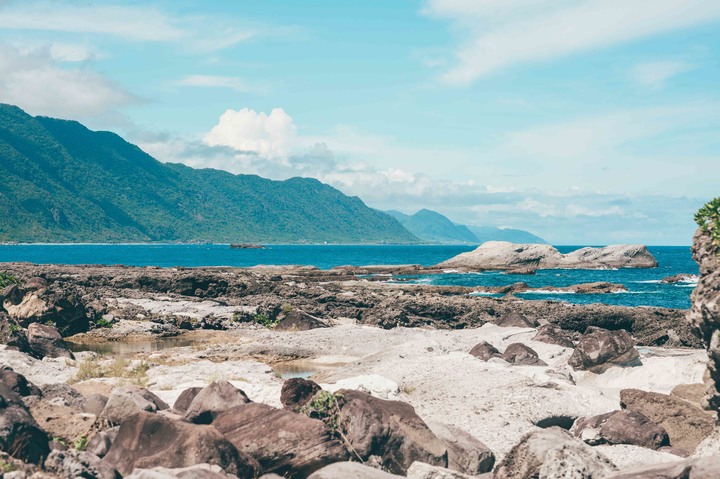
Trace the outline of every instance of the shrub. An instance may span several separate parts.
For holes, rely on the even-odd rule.
[[[20,282],[17,278],[6,272],[0,272],[0,289],[4,288],[13,284],[20,284]]]
[[[278,324],[279,320],[275,319],[275,320],[270,319],[267,315],[259,313],[254,315],[253,320],[254,322],[263,326],[267,328],[272,329]]]
[[[705,204],[695,215],[694,219],[700,228],[711,237],[712,244],[716,249],[720,249],[720,197],[718,197]]]
[[[74,444],[74,448],[79,451],[84,451],[87,449],[88,441],[86,436],[81,436]]]

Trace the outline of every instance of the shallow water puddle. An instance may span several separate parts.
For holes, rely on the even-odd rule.
[[[172,348],[187,347],[202,343],[205,339],[197,338],[171,337],[165,337],[161,338],[154,338],[149,340],[128,342],[120,341],[111,341],[99,343],[77,343],[66,341],[66,345],[71,352],[83,352],[88,351],[100,354],[131,355],[130,354],[154,352]]]

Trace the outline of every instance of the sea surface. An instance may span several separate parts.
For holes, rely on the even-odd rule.
[[[343,266],[418,264],[425,266],[433,265],[474,248],[466,245],[271,245],[264,249],[231,249],[228,245],[212,244],[20,244],[16,245],[0,245],[0,262],[29,262],[41,264],[89,264],[173,267],[229,266],[246,267],[261,265],[312,265],[322,269]],[[692,259],[689,247],[647,247],[660,263],[656,269],[586,270],[539,270],[536,275],[513,275],[500,272],[468,273],[461,274],[448,271],[441,274],[398,277],[387,280],[436,285],[477,286],[502,286],[522,281],[534,288],[553,286],[558,287],[581,283],[601,281],[623,284],[629,291],[621,293],[590,295],[541,291],[517,294],[524,299],[546,299],[576,303],[599,303],[632,306],[654,306],[686,309],[690,307],[690,295],[696,283],[663,284],[659,281],[664,277],[682,273],[698,275],[698,266]],[[565,254],[580,246],[559,246],[559,250]]]

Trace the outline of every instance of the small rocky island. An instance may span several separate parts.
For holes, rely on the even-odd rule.
[[[0,470],[6,478],[168,479],[299,478],[532,479],[707,479],[720,477],[720,430],[717,425],[720,258],[708,235],[699,232],[692,251],[702,270],[691,311],[522,300],[512,294],[527,287],[514,284],[501,298],[473,297],[471,288],[426,286],[378,281],[361,268],[343,267],[325,271],[310,267],[177,268],[3,264],[0,316]],[[629,257],[625,265],[652,264],[641,246],[578,254],[566,264],[595,259]],[[577,291],[614,291],[619,285],[600,283],[572,287]]]
[[[657,261],[644,245],[612,245],[600,248],[584,247],[566,254],[560,253],[555,247],[545,244],[516,244],[498,241],[487,241],[473,251],[460,254],[448,260],[438,264],[436,268],[451,268],[476,271],[489,270],[558,269],[601,269],[624,268],[652,268],[657,267]]]

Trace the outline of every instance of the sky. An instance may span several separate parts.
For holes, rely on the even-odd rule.
[[[645,243],[655,245],[688,245],[694,232],[693,213],[720,191],[720,0],[373,0],[101,1],[0,0],[0,102],[18,105],[29,113],[77,120],[94,129],[113,130],[162,161],[281,179],[297,176],[316,177],[375,208],[413,213],[422,208],[434,209],[459,223],[526,229],[556,244]]]

